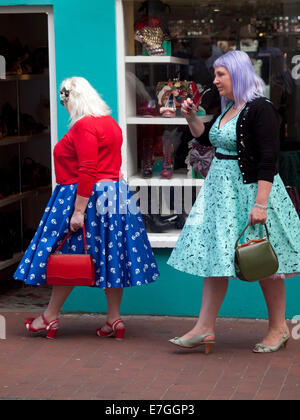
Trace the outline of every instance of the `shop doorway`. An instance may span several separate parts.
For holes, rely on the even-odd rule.
[[[0,55],[6,71],[1,73],[0,84],[0,293],[3,286],[12,284],[12,274],[30,242],[39,222],[52,191],[53,170],[52,165],[52,151],[57,139],[56,92],[53,12],[52,7],[16,7],[0,7]]]

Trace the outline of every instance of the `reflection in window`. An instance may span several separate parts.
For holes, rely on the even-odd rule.
[[[137,1],[131,2],[134,19],[127,19],[128,23],[134,21],[135,41],[131,40],[131,50],[128,46],[128,55],[148,55],[150,50],[145,47],[145,42],[158,43],[164,54],[188,59],[188,65],[136,65],[136,75],[147,91],[152,115],[157,104],[156,87],[159,82],[178,80],[196,81],[203,97],[200,106],[205,114],[215,114],[219,109],[219,100],[218,93],[213,85],[213,64],[216,58],[230,50],[239,49],[249,54],[256,72],[262,77],[266,84],[265,94],[273,103],[281,117],[281,140],[280,173],[285,184],[295,186],[300,194],[300,41],[300,0],[247,0],[216,1],[188,0],[152,0],[143,2]],[[182,128],[182,137],[175,153],[175,167],[181,168],[185,166],[184,159],[188,150],[187,144],[190,139],[188,132]],[[152,33],[144,34],[144,43],[139,38],[138,31],[142,32],[145,26],[152,27]],[[145,103],[140,111],[145,113]]]

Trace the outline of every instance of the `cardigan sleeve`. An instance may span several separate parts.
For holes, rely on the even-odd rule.
[[[74,126],[73,137],[74,145],[76,152],[78,163],[78,179],[77,194],[87,198],[91,195],[94,185],[97,180],[98,148],[98,140],[95,132],[93,131],[90,123],[83,119],[77,122]]]
[[[273,182],[274,176],[278,171],[278,162],[280,146],[279,133],[279,118],[277,113],[272,104],[268,101],[264,101],[264,103],[257,109],[253,126],[253,133],[256,146],[258,159],[257,166],[257,179]]]

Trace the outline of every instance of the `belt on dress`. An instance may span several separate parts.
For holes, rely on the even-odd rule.
[[[215,156],[219,159],[224,159],[233,160],[237,160],[238,158],[238,156],[236,155],[227,155],[217,152],[216,151]]]

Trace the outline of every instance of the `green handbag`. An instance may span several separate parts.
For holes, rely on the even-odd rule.
[[[270,276],[271,276],[277,272],[279,265],[277,256],[269,241],[269,233],[266,224],[264,224],[267,236],[268,237],[256,240],[252,240],[245,244],[239,245],[238,243],[246,230],[251,225],[248,224],[237,239],[235,246],[235,268],[237,277],[244,281],[251,282],[261,280]]]

